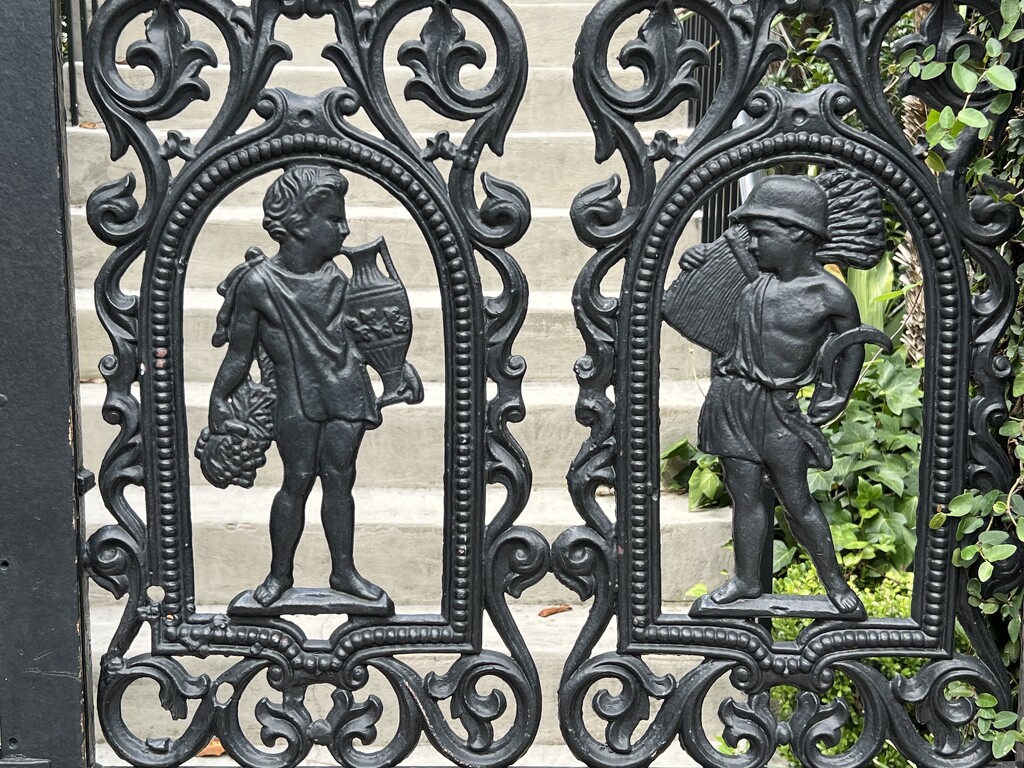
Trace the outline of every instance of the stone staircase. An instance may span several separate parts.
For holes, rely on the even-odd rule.
[[[571,285],[592,252],[576,240],[567,210],[581,187],[624,171],[616,158],[600,167],[594,161],[594,139],[572,89],[571,63],[578,30],[592,3],[510,2],[524,28],[530,53],[530,80],[502,158],[487,158],[480,168],[522,186],[533,204],[533,228],[513,250],[530,283],[529,315],[514,347],[529,363],[524,385],[527,419],[510,427],[532,461],[535,488],[521,522],[536,527],[551,541],[561,531],[580,522],[565,490],[564,474],[587,433],[573,418],[577,387],[571,366],[583,350],[570,304]],[[437,282],[416,225],[401,206],[374,185],[349,175],[348,213],[352,245],[385,235],[413,304],[414,334],[409,357],[425,379],[424,403],[386,408],[383,427],[367,434],[359,456],[356,489],[356,561],[362,573],[388,590],[400,612],[435,611],[440,597],[441,485],[443,474],[443,350]],[[214,289],[253,243],[270,251],[273,245],[261,226],[260,202],[268,180],[263,178],[236,191],[211,215],[194,249],[188,272],[185,306],[186,402],[190,441],[205,424],[210,384],[224,354],[210,345],[220,298]],[[220,491],[207,484],[193,462],[192,516],[198,602],[215,610],[262,579],[269,564],[268,510],[282,472],[274,454],[253,489]],[[116,430],[100,417],[105,390],[96,366],[110,346],[93,311],[92,281],[110,249],[95,239],[85,220],[85,201],[99,183],[140,169],[133,157],[110,163],[106,133],[99,128],[71,127],[68,133],[86,467],[96,470]],[[556,764],[567,759],[555,717],[555,691],[565,657],[589,607],[549,576],[517,601],[515,613],[538,664],[545,691],[545,716],[536,747],[523,764]],[[665,601],[680,602],[696,582],[718,582],[731,557],[723,547],[731,532],[726,510],[690,512],[681,498],[664,498],[661,506]],[[706,354],[672,334],[663,339],[661,432],[665,442],[693,434],[709,367]],[[335,68],[318,55],[334,34],[323,18],[283,24],[277,35],[293,48],[294,60],[278,65],[269,85],[311,94],[341,82]],[[310,513],[297,560],[297,584],[324,584],[329,561],[317,513]],[[164,127],[200,137],[226,87],[224,71],[206,70],[212,101],[196,103]],[[91,589],[93,657],[99,658],[113,630],[120,606],[104,591]],[[182,728],[159,710],[154,689],[138,697],[137,727],[143,737],[172,735]],[[417,103],[398,107],[418,138],[459,129]],[[391,58],[401,42],[418,37],[426,11],[402,23],[392,36]],[[86,498],[89,530],[110,521],[95,491]],[[646,128],[685,134],[685,115],[678,113]],[[194,36],[218,48],[213,28],[186,14]],[[411,72],[395,64],[388,74],[396,99]],[[537,615],[542,607],[565,603],[573,610],[543,619]],[[140,21],[126,29],[121,48],[145,35]],[[135,266],[122,283],[130,291],[137,287],[142,265]],[[124,80],[144,84],[148,75],[123,66]],[[487,45],[486,31],[467,22],[468,37]],[[666,666],[679,675],[695,661],[676,658]],[[82,104],[82,121],[96,121],[96,111],[87,101]],[[700,227],[692,221],[684,245],[695,243]],[[613,51],[636,35],[635,25],[613,45]],[[484,270],[484,290],[493,290],[498,281]],[[623,83],[637,82],[636,73],[623,73]],[[216,672],[209,659],[201,670]],[[615,499],[604,499],[611,514]],[[421,657],[424,667],[438,660]],[[136,650],[146,651],[144,635]],[[324,626],[309,629],[323,636]]]

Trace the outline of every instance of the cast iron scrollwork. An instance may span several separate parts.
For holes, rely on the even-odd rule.
[[[100,364],[108,388],[103,416],[121,428],[102,465],[99,489],[117,523],[95,532],[86,549],[87,568],[98,585],[127,600],[121,622],[99,669],[98,711],[107,742],[134,765],[171,766],[193,757],[215,734],[239,764],[264,767],[298,765],[315,746],[326,747],[339,763],[365,768],[394,765],[409,755],[423,734],[448,758],[461,765],[506,765],[523,754],[536,734],[541,707],[538,674],[506,603],[549,570],[548,545],[535,530],[514,525],[528,498],[531,476],[528,461],[507,427],[525,414],[520,385],[526,364],[511,349],[526,312],[527,280],[506,249],[519,240],[530,223],[530,203],[517,185],[485,174],[478,202],[474,177],[486,149],[499,154],[527,82],[525,42],[517,21],[502,0],[387,0],[363,7],[354,0],[256,0],[245,7],[226,0],[109,0],[98,9],[88,38],[86,80],[110,139],[113,160],[133,151],[142,165],[146,193],[140,205],[134,175],[102,185],[89,197],[88,218],[98,237],[115,248],[96,281],[97,309],[114,349]],[[190,252],[209,211],[234,190],[261,175],[282,168],[336,189],[332,201],[307,205],[305,226],[345,228],[341,171],[377,183],[406,208],[421,230],[437,270],[447,342],[446,438],[450,446],[444,482],[446,546],[443,610],[434,615],[403,615],[383,597],[376,611],[352,612],[328,639],[310,639],[273,607],[285,596],[272,589],[245,612],[235,605],[222,614],[196,613],[189,533],[189,447],[175,420],[184,412],[180,310]],[[211,431],[199,440],[204,472],[215,484],[250,483],[267,438],[281,363],[268,336],[255,349],[264,381],[238,384],[231,375],[226,407],[211,413]],[[265,87],[274,67],[292,53],[274,34],[278,21],[305,17],[330,17],[338,37],[322,54],[340,70],[339,86],[314,96]],[[419,38],[401,46],[399,60],[412,70],[404,96],[422,101],[442,117],[467,123],[458,141],[443,132],[422,148],[400,118],[385,78],[385,45],[399,21],[424,8],[431,12]],[[213,46],[192,38],[184,13],[196,14],[214,25],[230,58],[226,93],[213,121],[195,143],[177,131],[159,137],[152,123],[177,117],[192,101],[211,98],[204,72],[218,63]],[[188,725],[178,738],[142,740],[130,731],[122,713],[125,692],[139,679],[157,682],[162,707]],[[335,317],[358,344],[383,335],[409,335],[407,311],[396,293],[395,307]],[[485,63],[485,49],[467,38],[458,14],[474,15],[491,34],[497,60],[490,82],[475,91],[462,84],[461,69]],[[116,45],[130,21],[147,13],[146,38],[128,47],[128,64],[151,70],[152,84],[136,90],[118,74]],[[385,708],[381,698],[359,694],[373,673],[394,689],[399,727],[383,745],[376,728]],[[255,679],[265,679],[281,698],[264,698],[254,707],[263,747],[251,741],[244,726],[243,697]],[[191,675],[176,657],[241,657],[217,678]],[[241,401],[250,403],[256,446],[231,446],[223,423],[238,427]],[[457,654],[447,671],[422,675],[396,654]],[[304,701],[311,684],[335,687],[329,714],[315,719]],[[495,267],[503,284],[497,296],[483,296],[476,266],[480,256]],[[377,405],[417,399],[415,371],[407,366],[397,389]],[[500,510],[485,524],[485,487],[489,482],[503,485],[507,493]],[[509,652],[483,649],[481,635],[485,611]],[[230,278],[221,334],[240,333]],[[152,631],[152,653],[129,658],[127,649],[146,624]],[[143,277],[137,296],[122,285],[130,267],[142,259]],[[125,491],[132,484],[146,489],[146,515],[132,508]],[[239,273],[261,273],[269,260],[255,249]],[[364,132],[348,119],[361,110],[377,133]],[[346,280],[325,272],[325,285],[343,293]],[[515,707],[511,724],[499,731],[494,722]],[[248,130],[241,127],[253,112],[263,121]],[[387,248],[383,240],[370,245],[373,259]],[[496,677],[513,697],[486,686]],[[436,163],[439,158],[453,161],[447,177]],[[164,589],[160,600],[146,593],[151,584]],[[292,353],[310,339],[292,337]]]
[[[919,765],[980,767],[991,754],[970,728],[975,702],[945,695],[954,680],[1009,704],[1009,683],[983,622],[969,611],[951,561],[954,537],[949,525],[928,529],[933,513],[965,488],[1008,486],[1008,464],[990,430],[1006,418],[1006,360],[995,351],[1015,302],[1014,280],[998,251],[1020,222],[989,179],[983,191],[967,187],[967,167],[984,144],[977,129],[965,129],[944,156],[946,171],[933,174],[890,111],[877,63],[880,47],[897,21],[918,5],[911,0],[875,3],[687,0],[601,0],[589,15],[579,40],[574,74],[577,94],[594,128],[598,161],[619,152],[629,175],[629,199],[621,201],[617,176],[582,190],[571,209],[577,235],[597,251],[578,277],[572,299],[587,351],[577,364],[577,419],[591,430],[568,473],[570,492],[585,524],[561,534],[552,547],[554,573],[593,607],[562,675],[559,714],[567,744],[587,765],[644,766],[678,738],[686,752],[704,766],[762,767],[783,744],[806,766],[866,766],[888,740]],[[880,336],[834,308],[847,300],[839,287],[824,310],[800,304],[832,329],[817,340],[780,322],[778,297],[790,278],[772,259],[784,230],[792,257],[807,266],[801,290],[827,290],[821,262],[859,269],[877,262],[838,244],[844,226],[832,214],[859,221],[854,239],[877,239],[864,253],[879,249],[884,203],[906,227],[922,258],[926,299],[925,414],[913,610],[910,618],[876,618],[845,598],[848,587],[822,572],[832,606],[770,593],[770,584],[733,581],[678,616],[661,605],[659,513],[659,344],[664,322],[714,352],[714,374],[701,421],[701,447],[758,470],[755,486],[779,497],[788,516],[802,496],[771,468],[770,441],[788,444],[791,459],[807,468],[817,426],[842,411],[846,395],[841,368],[861,365],[827,348],[847,334],[853,349]],[[837,82],[804,94],[759,85],[782,51],[770,30],[776,16],[810,11],[828,15],[831,33],[816,51],[831,64]],[[707,53],[683,36],[676,16],[695,12],[712,24],[723,56],[723,80],[705,116],[688,136],[659,133],[648,143],[640,128],[698,94],[692,75]],[[685,250],[677,273],[670,264],[686,223],[714,192],[753,171],[788,166],[813,165],[822,172],[814,178],[769,176],[733,214],[733,226],[720,240]],[[899,45],[976,50],[957,7],[945,2],[932,4],[921,31]],[[646,13],[639,39],[624,47],[619,62],[642,69],[645,83],[629,93],[612,80],[607,64],[612,35],[633,13]],[[856,688],[863,729],[842,754],[825,754],[851,719],[850,702],[827,695],[840,673]],[[965,103],[952,78],[918,81],[908,76],[903,86],[937,109]],[[716,747],[702,715],[716,682],[727,680],[740,695],[720,705],[721,737],[737,754]],[[816,346],[814,361],[786,376],[773,371],[768,347],[795,340],[787,360],[800,358],[802,342]],[[931,658],[914,677],[887,679],[867,659],[889,655]],[[697,655],[705,661],[681,676],[657,676],[644,660],[646,654]],[[784,615],[813,619],[794,644],[775,642],[765,623]],[[782,684],[799,689],[793,716],[781,721],[770,705],[770,691]],[[736,336],[695,338],[687,313],[708,323],[731,323]],[[970,633],[976,656],[954,653],[953,628],[958,617]],[[613,620],[618,626],[618,651],[592,656],[597,640]],[[679,285],[688,272],[701,276],[721,253],[728,263],[716,279]],[[757,572],[761,555],[756,546],[737,548],[737,565]],[[727,466],[727,483],[736,503],[737,536],[752,535]],[[817,390],[806,416],[792,398],[796,387],[814,383]],[[602,282],[619,263],[624,271],[618,297],[602,294]],[[602,512],[595,495],[604,486],[616,492],[615,519]],[[965,262],[986,279],[981,294],[971,296]],[[998,27],[998,6],[981,0],[971,7]],[[1006,128],[1006,115],[989,112],[996,141]],[[1024,63],[1024,47],[1012,45],[1009,67]],[[988,111],[995,94],[985,92],[971,104]],[[739,407],[749,425],[725,413]],[[602,733],[592,726],[594,714],[607,723]],[[618,683],[617,695],[603,689],[605,680]],[[828,559],[819,552],[814,560],[820,572]],[[746,494],[746,510],[763,503]]]

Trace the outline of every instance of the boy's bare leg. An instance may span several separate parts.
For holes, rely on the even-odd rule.
[[[356,472],[356,457],[365,428],[364,423],[335,420],[325,423],[321,441],[322,445],[320,473],[323,489],[322,520],[332,560],[332,571],[329,582],[332,589],[369,600],[376,600],[383,596],[383,590],[360,575],[354,565],[353,552],[354,530],[354,503],[352,495]]]
[[[810,557],[832,603],[842,614],[864,614],[864,606],[844,578],[837,559],[829,526],[821,509],[811,496],[807,481],[807,470],[810,464],[807,449],[801,442],[801,447],[791,446],[791,450],[780,455],[785,456],[785,460],[772,463],[768,468],[771,481],[788,516],[792,533]]]
[[[321,424],[298,418],[286,418],[276,425],[275,437],[284,468],[284,478],[281,490],[276,494],[270,513],[270,532],[272,552],[271,571],[264,581],[254,592],[254,600],[267,607],[278,599],[293,583],[294,557],[304,526],[304,508],[315,479],[315,471]]]
[[[758,598],[763,594],[760,572],[765,543],[772,529],[771,522],[774,518],[771,510],[766,506],[765,499],[770,497],[764,475],[764,468],[758,463],[734,458],[722,458],[725,484],[733,503],[733,540],[735,563],[735,576],[710,594],[712,600],[719,604],[728,604],[740,599]]]

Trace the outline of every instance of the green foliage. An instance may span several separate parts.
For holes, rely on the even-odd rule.
[[[685,438],[665,449],[661,456],[661,480],[663,488],[669,491],[687,493],[689,497],[689,509],[708,508],[726,506],[730,501],[724,485],[722,469],[717,457],[700,451]]]
[[[884,617],[909,617],[912,596],[913,576],[909,572],[893,570],[880,579],[855,579],[850,583],[863,602],[869,615]],[[863,727],[862,707],[857,689],[847,677],[839,673],[833,686],[823,697],[827,702],[841,697],[850,705],[851,721],[843,730],[840,742],[836,747],[824,750],[826,754],[838,754],[848,749],[855,742]],[[778,593],[803,594],[824,594],[812,564],[803,556],[791,565],[775,580],[774,591]],[[884,657],[868,661],[888,677],[903,676],[908,677],[916,673],[925,661],[921,659]],[[777,716],[784,720],[791,718],[795,708],[797,691],[789,686],[772,688],[772,704]],[[782,619],[773,621],[773,634],[778,641],[794,641],[808,620]],[[887,768],[908,768],[912,765],[893,748],[887,744],[872,763]],[[794,765],[800,765],[787,746],[783,747],[779,753]]]
[[[880,576],[892,569],[906,569],[913,561],[918,493],[918,474],[922,413],[921,368],[907,364],[901,348],[891,355],[875,358],[867,363],[863,376],[855,388],[842,419],[823,430],[832,448],[834,460],[832,469],[810,473],[809,483],[812,494],[821,506],[832,529],[838,555],[845,570],[851,573],[864,569],[864,576]]]
[[[1008,593],[990,585],[1001,564],[1013,557],[1024,540],[1024,498],[1021,494],[1021,483],[1024,478],[1020,478],[1008,494],[996,490],[983,494],[971,490],[952,500],[947,509],[940,509],[933,516],[929,524],[937,528],[951,520],[956,520],[957,547],[953,554],[954,565],[967,569],[969,577],[967,586],[970,602],[985,615],[998,616],[1005,631],[1002,641],[1002,654],[1005,665],[1012,668],[1020,657],[1022,592],[1018,589]]]
[[[906,569],[913,561],[918,490],[918,471],[922,412],[921,368],[908,365],[900,349],[896,353],[869,361],[841,420],[822,429],[833,451],[834,463],[830,470],[810,472],[809,486],[831,526],[838,553],[845,570],[851,573],[864,569],[866,577],[880,577],[892,569]],[[666,490],[690,492],[690,508],[728,504],[719,461],[683,440],[669,447],[662,456],[662,478]],[[776,569],[786,566],[797,546],[788,531],[783,514],[779,516],[782,532],[775,556]]]

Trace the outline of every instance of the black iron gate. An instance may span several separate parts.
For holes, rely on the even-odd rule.
[[[888,740],[919,766],[981,765],[991,759],[987,744],[960,731],[967,711],[944,693],[952,680],[966,681],[1010,708],[1009,678],[982,620],[962,597],[964,586],[952,564],[953,523],[929,524],[964,487],[1009,487],[1006,457],[988,430],[1006,418],[1003,388],[1010,365],[995,349],[1015,304],[1014,277],[996,250],[1021,224],[1012,207],[983,195],[968,199],[965,167],[983,144],[978,129],[965,129],[949,147],[938,178],[893,118],[878,71],[879,52],[889,28],[916,3],[792,2],[682,3],[714,30],[724,74],[701,119],[685,141],[661,132],[649,143],[636,127],[701,94],[693,71],[707,63],[707,48],[687,38],[671,1],[652,1],[638,38],[622,50],[646,73],[644,87],[627,93],[608,75],[608,45],[614,31],[638,9],[634,1],[598,2],[581,35],[575,64],[577,93],[595,129],[599,160],[620,152],[629,173],[629,197],[623,204],[617,177],[583,190],[572,211],[578,236],[599,251],[578,280],[574,300],[588,352],[576,367],[581,389],[577,417],[592,430],[569,474],[570,490],[587,523],[554,543],[555,574],[594,602],[591,617],[565,667],[559,701],[562,730],[575,755],[593,765],[640,765],[663,752],[675,738],[703,766],[764,765],[783,744],[805,765],[865,765]],[[909,618],[871,617],[840,573],[825,516],[808,492],[807,469],[831,467],[832,455],[819,427],[840,417],[861,369],[866,344],[892,348],[880,330],[862,324],[850,290],[822,265],[837,264],[845,271],[870,268],[883,256],[886,218],[902,220],[922,259],[928,331],[914,599]],[[712,379],[700,413],[699,446],[720,457],[733,506],[735,570],[725,584],[695,601],[686,615],[662,608],[659,518],[659,362],[663,322],[712,354]],[[760,85],[772,63],[787,53],[770,33],[776,17],[810,12],[828,13],[832,32],[816,52],[831,65],[836,82],[802,94]],[[771,536],[776,504],[826,589],[820,598],[772,593]],[[731,226],[722,235],[675,256],[683,226],[710,196],[756,169],[772,171],[731,214]],[[947,51],[979,43],[951,3],[936,3],[906,49]],[[728,746],[748,745],[742,754],[723,755],[706,733],[701,714],[712,685],[726,678],[746,699],[725,701],[718,712]],[[825,696],[841,672],[860,695],[863,733],[844,753],[828,755],[850,713],[846,703]],[[966,95],[949,76],[923,82],[910,74],[906,82],[934,109],[959,108]],[[865,659],[901,655],[933,658],[911,679],[887,680]],[[655,674],[644,659],[655,654],[698,655],[705,661],[681,678]],[[768,695],[778,685],[799,689],[794,716],[779,722]],[[784,617],[812,619],[794,642],[781,642],[771,634],[771,620]],[[615,620],[618,650],[590,656],[600,632]],[[603,296],[601,282],[619,262],[625,268],[619,297]],[[616,519],[606,517],[594,495],[602,485],[616,492]],[[976,656],[954,652],[954,621],[969,633]],[[618,680],[621,692],[586,700],[596,682]],[[970,294],[964,256],[986,285],[980,296]],[[982,1],[973,10],[999,25],[999,8]],[[993,90],[975,95],[971,103],[987,111],[998,94]],[[586,727],[587,710],[608,722],[602,735]],[[809,385],[815,391],[802,411],[796,393]],[[997,109],[989,112],[998,132],[1008,118]],[[1022,51],[1013,49],[1010,66],[1019,66]]]
[[[601,0],[588,15],[576,50],[575,85],[603,161],[620,152],[630,178],[624,203],[618,177],[583,190],[571,210],[577,235],[597,252],[578,279],[573,299],[587,354],[578,363],[577,419],[591,431],[569,473],[569,492],[584,521],[549,545],[537,531],[515,524],[530,497],[531,466],[507,426],[523,418],[523,361],[511,349],[526,312],[527,279],[508,251],[530,227],[530,203],[517,185],[484,174],[478,204],[474,176],[486,150],[499,154],[526,85],[527,52],[516,17],[502,0],[253,0],[110,0],[97,8],[87,42],[87,85],[118,157],[135,152],[144,173],[100,186],[88,200],[89,224],[113,250],[96,283],[97,310],[114,349],[100,364],[107,388],[104,417],[121,429],[99,470],[100,493],[115,522],[80,543],[78,501],[91,479],[79,466],[63,140],[59,121],[58,16],[19,0],[0,6],[0,30],[20,41],[4,47],[5,167],[18,169],[4,196],[0,376],[4,503],[0,515],[0,765],[92,766],[90,684],[107,744],[134,766],[173,766],[192,757],[214,737],[244,766],[298,766],[317,744],[346,766],[400,764],[424,735],[447,759],[464,766],[508,765],[526,754],[542,719],[539,675],[507,604],[550,571],[593,605],[575,647],[568,638],[557,716],[568,747],[587,765],[643,766],[678,740],[704,766],[764,766],[783,744],[805,765],[866,766],[887,739],[919,766],[965,768],[989,763],[989,745],[968,731],[977,706],[945,695],[956,680],[1013,707],[1006,670],[952,563],[953,522],[929,525],[961,489],[1009,486],[1008,465],[990,431],[1005,419],[1006,359],[995,351],[1015,302],[1014,280],[998,251],[1020,221],[1008,203],[967,194],[965,168],[984,140],[972,128],[955,137],[936,176],[892,118],[875,70],[886,31],[915,3]],[[821,265],[862,270],[882,257],[886,220],[900,220],[921,254],[926,302],[925,407],[913,607],[909,618],[872,617],[837,571],[831,535],[807,490],[807,471],[832,461],[818,427],[841,415],[870,343],[884,351],[890,340],[860,320],[847,288]],[[355,462],[365,434],[426,395],[415,357],[410,300],[385,235],[353,247],[346,210],[354,178],[373,185],[403,206],[420,230],[440,289],[444,335],[443,594],[435,612],[410,614],[357,570],[353,548]],[[659,375],[662,322],[712,353],[712,378],[700,416],[700,447],[721,457],[734,509],[735,568],[731,579],[680,615],[662,610],[659,520]],[[203,223],[225,198],[252,180],[262,185],[263,224],[277,251],[240,246],[236,267],[225,275],[213,344],[222,348],[201,431],[186,423],[183,294],[190,258]],[[215,614],[197,608],[189,500],[192,483],[247,487],[268,470],[281,481],[269,511],[274,555],[266,578]],[[821,48],[838,81],[805,94],[759,85],[782,49],[770,32],[774,18],[826,9],[833,38]],[[338,67],[339,85],[314,96],[266,86],[274,65],[291,54],[273,35],[279,22],[305,17],[329,20],[337,33],[325,56]],[[463,130],[420,141],[402,121],[383,71],[388,38],[404,17],[430,8],[418,38],[401,44],[397,60],[415,73],[404,93]],[[202,72],[215,63],[214,49],[192,36],[184,14],[200,15],[223,35],[230,71],[222,106],[200,140],[161,131],[161,122],[211,94]],[[773,594],[769,562],[775,499],[826,587],[821,597]],[[320,587],[294,585],[294,557],[310,489],[319,479],[331,572]],[[119,626],[90,683],[81,581],[84,574],[126,602]],[[139,679],[157,683],[161,705],[187,724],[175,738],[142,739],[126,724],[123,695]],[[910,50],[978,45],[951,4],[936,3]],[[645,19],[622,61],[644,71],[644,85],[630,92],[608,74],[608,46],[618,27],[640,11]],[[823,755],[849,717],[849,704],[827,698],[839,672],[857,686],[865,725],[857,742],[842,755]],[[470,14],[492,34],[498,56],[492,78],[477,90],[460,82],[461,67],[484,62],[458,17]],[[674,254],[685,224],[709,199],[724,200],[731,224],[704,231],[704,243]],[[153,82],[134,88],[117,72],[119,36],[139,14],[149,14],[145,38],[128,49],[129,63],[152,70]],[[689,135],[644,137],[637,125],[667,115],[689,99],[703,105]],[[712,743],[702,711],[714,685],[726,677],[740,693],[718,709],[726,751]],[[382,746],[376,739],[384,701],[360,693],[372,673],[391,686],[398,727]],[[275,693],[255,706],[265,747],[253,743],[240,719],[247,687],[263,675]],[[913,678],[887,680],[866,659],[909,655],[929,660]],[[946,77],[917,89],[935,110],[962,103],[964,94]],[[679,677],[652,672],[649,656],[700,656],[696,669]],[[781,721],[768,702],[777,685],[799,688],[795,715]],[[776,640],[770,623],[781,616],[808,620],[795,643]],[[183,661],[211,655],[231,660],[216,678],[192,673]],[[721,194],[753,171],[769,171],[742,203]],[[332,688],[330,711],[316,718],[304,703],[309,688]],[[993,91],[974,98],[999,136],[1009,111],[995,112]],[[486,262],[501,278],[498,296],[484,295],[478,267]],[[698,80],[712,38],[723,77]],[[301,616],[334,617],[326,636],[308,636]],[[406,655],[455,657],[426,673]],[[601,282],[621,263],[619,296],[604,296]],[[613,621],[616,651],[591,655]],[[494,651],[483,640],[485,614],[505,647]],[[952,639],[959,620],[974,653],[957,652]],[[613,518],[596,501],[601,486],[615,492]],[[973,10],[997,25],[1000,8],[979,0]],[[271,443],[278,443],[280,466],[266,470]],[[808,407],[797,404],[798,391],[814,386]],[[494,677],[512,694],[485,692]],[[1008,65],[1024,64],[1017,44]]]

